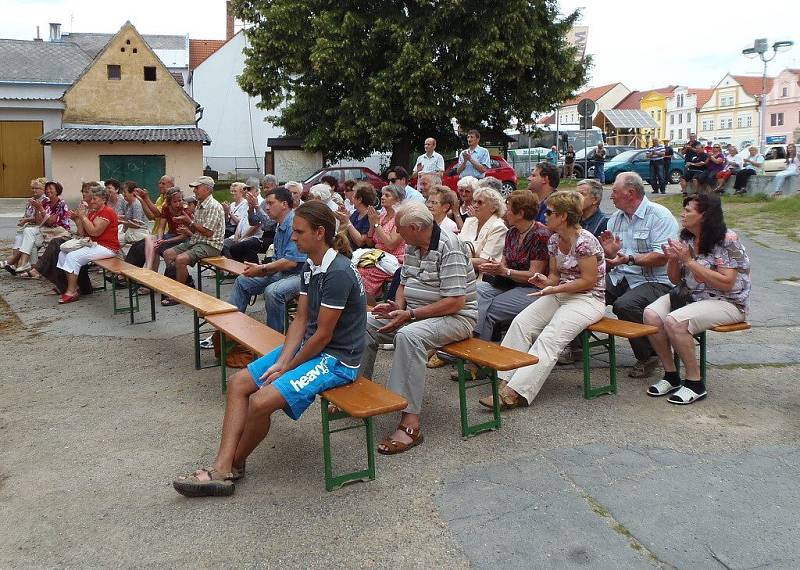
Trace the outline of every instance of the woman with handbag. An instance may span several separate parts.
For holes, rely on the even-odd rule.
[[[113,257],[119,252],[120,248],[118,236],[118,220],[115,210],[107,205],[107,194],[104,187],[98,185],[93,187],[88,209],[82,205],[71,215],[77,226],[78,234],[90,239],[85,241],[83,247],[66,252],[67,243],[62,244],[62,250],[59,256],[57,267],[66,273],[67,281],[67,289],[59,298],[59,304],[70,303],[79,299],[80,295],[78,287],[78,275],[82,267],[91,261]]]
[[[748,310],[751,285],[749,257],[735,233],[726,229],[719,196],[715,194],[701,194],[688,197],[683,201],[684,207],[681,215],[682,227],[679,240],[669,242],[663,249],[668,258],[667,269],[670,280],[678,286],[649,305],[644,311],[644,323],[658,327],[659,332],[648,337],[664,368],[664,377],[647,389],[648,395],[658,397],[671,394],[668,400],[671,404],[686,405],[705,398],[707,394],[695,353],[694,335],[716,326],[744,321]],[[673,358],[673,349],[685,365],[685,380],[680,379]]]
[[[537,298],[528,295],[538,290],[527,281],[536,273],[547,274],[549,261],[548,242],[552,233],[545,225],[535,220],[539,206],[538,197],[532,192],[525,190],[518,190],[511,193],[506,201],[507,209],[505,218],[510,228],[506,234],[502,256],[499,261],[486,261],[479,266],[483,276],[477,287],[478,299],[478,316],[475,331],[480,339],[493,340],[496,325],[505,321],[510,321]]]

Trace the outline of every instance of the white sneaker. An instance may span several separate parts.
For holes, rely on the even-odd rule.
[[[213,335],[201,340],[199,343],[200,348],[203,349],[214,349],[213,336]]]
[[[647,389],[647,395],[654,397],[658,397],[673,393],[681,388],[681,385],[673,386],[670,382],[665,379],[661,379]]]

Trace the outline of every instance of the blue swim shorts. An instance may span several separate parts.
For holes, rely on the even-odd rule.
[[[288,371],[271,383],[281,394],[288,404],[288,409],[284,410],[288,416],[296,421],[302,414],[313,402],[316,396],[326,390],[353,382],[357,378],[358,369],[341,363],[338,359],[325,353],[319,355],[305,362],[296,368]],[[247,368],[256,385],[260,388],[265,384],[259,379],[265,371],[277,361],[283,347],[279,346],[271,352],[249,364]]]

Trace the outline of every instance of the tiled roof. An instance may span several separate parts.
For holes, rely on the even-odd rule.
[[[75,33],[63,33],[62,37],[64,41],[72,42],[78,45],[93,58],[98,54],[115,35],[114,33]],[[143,38],[153,50],[185,50],[186,37],[182,35],[142,35]]]
[[[734,75],[733,77],[742,87],[746,93],[752,96],[757,96],[761,94],[762,90],[762,77],[752,76],[738,76]],[[766,83],[766,92],[770,92],[775,78],[769,78],[768,76]]]
[[[575,105],[585,98],[588,98],[594,101],[596,101],[617,85],[619,84],[617,83],[610,84],[591,88],[577,95],[573,98],[564,102],[561,106]]]
[[[118,128],[68,127],[53,130],[41,136],[39,140],[45,144],[64,142],[201,142],[206,145],[211,143],[209,136],[203,129],[187,127],[141,128]]]
[[[64,84],[72,84],[91,61],[91,57],[84,52],[78,45],[68,42],[54,42],[6,39],[0,39],[0,81],[11,81]]]
[[[180,86],[182,87],[184,86],[184,82],[183,75],[180,71],[172,71],[174,72],[170,72]]]
[[[640,109],[640,104],[642,99],[646,92],[638,91],[638,90],[632,92],[616,105],[613,109],[619,109],[623,110],[628,109]]]
[[[691,88],[687,90],[688,94],[692,94],[696,95],[697,102],[696,104],[698,108],[699,108],[706,104],[711,97],[715,89],[699,88]]]
[[[190,39],[190,70],[193,70],[225,44],[227,40],[212,40]]]

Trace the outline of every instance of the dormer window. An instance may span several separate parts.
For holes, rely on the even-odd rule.
[[[156,67],[152,66],[144,66],[144,81],[156,81]]]
[[[120,65],[107,65],[107,78],[110,80],[121,80],[121,69]]]

